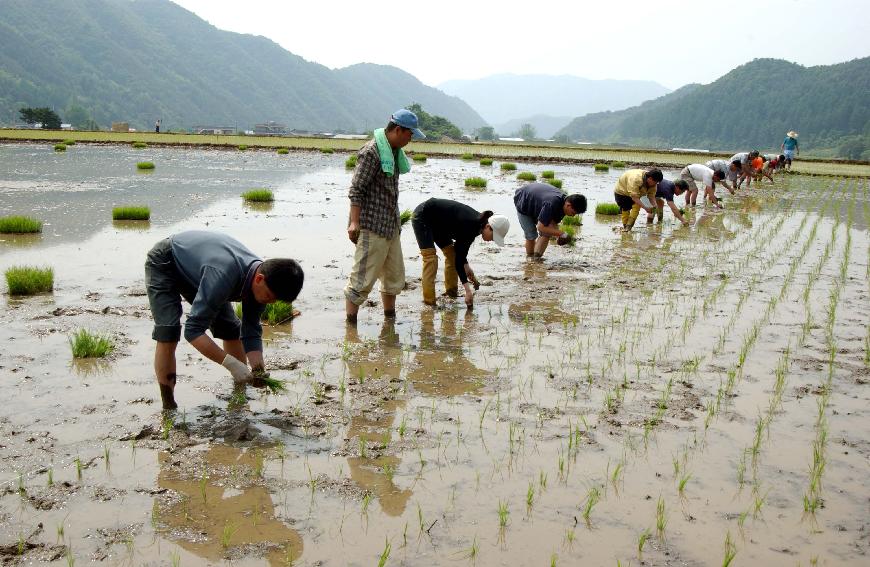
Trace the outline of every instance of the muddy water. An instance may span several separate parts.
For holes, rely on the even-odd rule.
[[[868,181],[794,177],[727,200],[724,212],[698,207],[689,230],[666,224],[614,236],[611,220],[586,213],[575,248],[551,247],[543,264],[525,262],[519,228],[515,222],[504,250],[478,241],[469,258],[483,283],[474,312],[448,301],[435,311],[419,304],[420,260],[410,229],[402,233],[410,290],[399,299],[397,321],[383,323],[377,304],[362,308],[359,329],[346,329],[340,306],[353,251],[344,234],[348,177],[341,155],[158,149],[137,153],[126,148],[76,145],[61,156],[40,145],[0,147],[0,214],[31,214],[48,222],[38,238],[1,238],[0,267],[31,264],[54,266],[56,289],[51,295],[2,300],[0,372],[10,401],[0,413],[0,556],[5,564],[99,560],[112,564],[373,565],[389,545],[387,564],[579,564],[705,565],[722,563],[727,537],[740,564],[861,564],[866,556],[870,464],[866,344],[870,309],[868,281]],[[293,256],[306,267],[306,286],[297,304],[303,316],[266,331],[266,358],[273,375],[289,380],[289,392],[277,397],[252,390],[240,401],[223,371],[183,343],[179,348],[179,413],[163,418],[151,368],[150,319],[141,271],[145,253],[160,237],[193,227],[229,232],[264,256]],[[401,207],[410,208],[429,196],[444,196],[513,216],[511,195],[518,182],[496,169],[456,160],[430,160],[402,179]],[[569,191],[580,190],[594,203],[610,200],[618,171],[595,175],[590,167],[522,164],[519,170],[555,169]],[[66,335],[81,327],[113,334],[119,350],[107,361],[72,362]],[[152,206],[151,223],[111,223],[111,206],[142,203]],[[237,195],[252,187],[270,187],[277,195],[271,208],[246,208]],[[809,488],[815,441],[826,459],[819,489]],[[490,180],[486,192],[465,191],[463,178],[481,174]],[[155,173],[137,174],[135,161],[155,161]],[[804,511],[807,494],[820,497],[814,514]],[[641,554],[637,540],[649,530]]]

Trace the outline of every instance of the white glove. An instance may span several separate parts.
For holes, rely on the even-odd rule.
[[[229,354],[227,354],[222,363],[222,366],[229,370],[233,378],[234,383],[241,384],[251,382],[254,378],[253,374],[246,364]]]

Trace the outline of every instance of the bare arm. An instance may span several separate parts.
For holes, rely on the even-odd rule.
[[[674,201],[667,201],[668,205],[672,211],[673,215],[685,225],[688,226],[689,224],[688,220],[683,216],[679,209],[675,204]]]
[[[555,221],[551,221],[549,225],[544,225],[540,220],[537,224],[537,229],[539,233],[543,235],[557,238],[562,236],[562,231],[559,230],[557,225]]]
[[[203,334],[190,341],[190,344],[205,357],[221,365],[223,361],[228,353],[221,348],[207,335]]]

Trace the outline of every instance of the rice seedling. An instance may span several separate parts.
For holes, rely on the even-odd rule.
[[[331,147],[324,147],[320,148],[321,153],[326,154],[332,154],[334,153],[334,149]]]
[[[294,310],[292,302],[286,302],[282,300],[277,300],[274,302],[266,305],[261,315],[261,320],[266,323],[273,326],[278,325],[291,319],[294,317]]]
[[[544,179],[553,179],[555,176],[555,172],[551,170],[545,170],[541,172],[541,178]]]
[[[491,166],[493,163],[493,159],[489,158],[481,158],[479,162],[480,166]]]
[[[562,218],[561,224],[568,226],[577,226],[582,225],[582,217],[579,215],[574,215],[572,216],[566,216]]]
[[[615,161],[611,162],[610,166],[614,168],[619,168],[621,169],[626,167],[626,166],[625,162],[621,161]]]
[[[150,219],[150,208],[143,206],[126,206],[122,207],[116,207],[112,209],[112,216],[113,220],[136,220],[138,221]]]
[[[75,558],[72,551],[72,546],[70,543],[67,547],[66,554],[65,556],[68,567],[74,567],[75,563]]]
[[[413,213],[410,209],[406,209],[400,213],[400,225],[404,225],[413,218]]]
[[[263,189],[252,189],[243,193],[241,195],[245,201],[252,202],[270,202],[274,201],[274,196],[272,190],[261,188]]]
[[[241,144],[237,146],[237,149],[240,151],[246,151],[248,148],[248,146],[243,144]]]
[[[563,181],[559,179],[544,179],[543,181],[559,189],[562,189],[563,185]]]
[[[68,341],[71,347],[73,358],[99,358],[104,357],[113,352],[115,346],[110,336],[92,333],[85,329],[80,329],[68,337]]]
[[[170,558],[172,567],[179,567],[181,558],[179,551],[177,549],[170,552]]]
[[[534,485],[530,482],[527,489],[526,498],[526,502],[527,514],[533,506],[534,502]]]
[[[507,526],[509,519],[509,510],[507,502],[502,501],[500,500],[498,504],[498,511],[499,525],[501,529]]]
[[[143,171],[150,171],[155,169],[155,165],[153,162],[147,161],[143,161],[145,162],[138,162],[137,165],[137,169]]]
[[[516,164],[508,162],[504,162],[506,163],[501,163],[500,168],[503,171],[514,171],[517,169]]]
[[[55,152],[65,152],[67,148],[67,146],[66,145],[62,143],[58,143],[53,146]]]
[[[278,148],[276,151],[277,154],[281,155],[285,155],[289,154],[289,149],[287,148],[285,148],[281,147],[283,148]]]
[[[255,380],[259,381],[273,394],[285,393],[287,390],[286,381],[280,379],[272,378],[269,373],[262,371],[256,371],[254,374]]]
[[[535,181],[537,177],[534,173],[530,172],[521,172],[517,174],[517,179],[524,181]]]
[[[110,447],[107,443],[105,444],[104,445],[104,464],[107,471],[110,467],[111,452]]]
[[[465,187],[484,188],[487,186],[487,179],[480,177],[471,177],[465,179]]]
[[[468,160],[472,160],[474,159],[474,155],[470,153],[463,153],[462,155],[461,153],[460,159],[468,161]]]
[[[0,218],[0,233],[9,234],[41,233],[42,229],[42,222],[25,216],[9,216]]]
[[[552,553],[550,559],[550,567],[555,567],[557,566],[558,556],[556,553]]]
[[[77,479],[80,480],[82,479],[83,464],[79,456],[75,457],[74,462],[76,470]]]
[[[590,516],[592,511],[594,507],[600,500],[600,490],[594,486],[590,488],[587,494],[583,513],[583,517],[588,526],[590,523]]]
[[[691,478],[692,474],[688,473],[682,476],[678,484],[678,492],[681,497],[684,497],[685,486]]]
[[[385,538],[385,547],[380,556],[378,564],[378,567],[384,567],[390,555],[391,549],[391,544],[388,539]]]
[[[62,143],[67,146],[71,146],[76,144],[76,141],[72,139],[66,139],[68,140],[63,140]]]
[[[596,206],[595,213],[601,215],[619,215],[621,211],[620,207],[615,203],[598,203]]]
[[[230,541],[236,531],[237,527],[232,523],[228,519],[222,529],[220,540],[221,546],[225,549],[229,547]]]
[[[264,458],[262,450],[254,450],[254,459],[253,470],[255,478],[262,478],[264,469]]]
[[[131,143],[131,147],[135,149],[143,149],[147,147],[147,144],[144,142],[138,141]]]
[[[648,529],[644,529],[641,533],[638,538],[638,543],[637,550],[639,555],[642,554],[645,545],[652,535]]]
[[[47,486],[50,487],[54,485],[53,474],[53,467],[49,467],[47,471]]]
[[[352,155],[346,159],[345,162],[345,167],[348,169],[352,169],[356,166],[358,158],[356,155]]]
[[[722,565],[722,567],[728,567],[731,563],[736,555],[736,546],[733,542],[730,535],[730,531],[728,531],[726,535],[724,546],[724,555]]]
[[[665,530],[668,520],[665,507],[665,503],[662,497],[660,496],[657,502],[656,511],[656,528],[659,539],[663,539]]]

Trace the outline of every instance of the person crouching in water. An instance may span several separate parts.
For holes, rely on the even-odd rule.
[[[616,184],[614,191],[615,200],[621,211],[622,229],[625,233],[631,231],[642,207],[649,216],[654,216],[656,212],[656,198],[657,184],[663,180],[663,173],[658,169],[643,170],[639,169],[630,169],[621,175]]]
[[[422,282],[423,302],[428,305],[436,305],[435,279],[438,267],[438,261],[435,246],[441,248],[444,258],[445,296],[458,297],[457,277],[463,284],[466,305],[472,308],[474,292],[480,286],[467,259],[469,248],[477,236],[482,236],[484,241],[493,241],[499,246],[504,246],[504,240],[510,225],[507,218],[489,211],[479,212],[467,205],[449,199],[431,198],[415,207],[411,223],[420,249],[423,262]]]
[[[656,209],[659,225],[663,220],[664,211],[663,211],[665,203],[667,203],[675,217],[685,226],[689,226],[689,222],[674,203],[674,197],[681,195],[689,189],[688,183],[682,179],[675,181],[664,179],[657,184],[655,203],[656,201]],[[654,218],[654,214],[648,214],[647,219],[647,224],[653,223]]]

